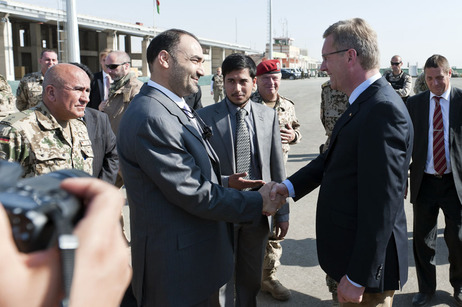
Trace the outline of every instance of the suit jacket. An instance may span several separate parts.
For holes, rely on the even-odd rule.
[[[272,109],[264,105],[248,101],[251,105],[255,132],[257,141],[256,148],[260,169],[262,173],[262,180],[268,182],[273,181],[280,182],[285,179],[285,171],[277,113]],[[220,168],[222,174],[228,176],[236,173],[236,161],[234,140],[232,131],[229,111],[224,99],[222,102],[208,106],[198,111],[198,113],[206,124],[211,127],[213,135],[210,139],[210,143],[220,159]],[[276,217],[278,221],[288,221],[289,207],[287,203],[278,212]]]
[[[93,79],[91,83],[90,100],[87,106],[94,109],[98,109],[99,104],[104,100],[104,85],[103,74],[101,70],[93,75]]]
[[[112,184],[114,184],[116,179],[119,168],[119,161],[116,146],[116,138],[112,130],[107,114],[101,112],[90,108],[86,108],[84,118],[87,128],[89,137],[91,141],[94,156],[93,159],[93,176],[103,180]]]
[[[412,156],[412,162],[410,168],[410,182],[411,202],[414,203],[417,199],[425,169],[428,149],[429,114],[430,104],[430,92],[428,90],[417,95],[408,98],[407,105],[414,127],[415,134],[414,143],[414,148]],[[462,109],[462,90],[451,86],[449,116],[449,151],[451,163],[451,169],[459,199],[462,203]]]
[[[413,129],[409,115],[402,100],[384,78],[380,78],[365,90],[347,109],[337,122],[334,128],[329,149],[289,178],[295,187],[296,201],[320,185],[317,209],[316,225],[318,258],[321,266],[328,275],[338,281],[346,274],[352,280],[366,287],[366,291],[373,292],[396,289],[407,281],[408,255],[406,221],[404,209],[404,197],[408,168],[412,151]]]
[[[210,146],[205,146],[202,137],[182,110],[163,93],[145,84],[129,106],[121,121],[119,133],[117,137],[121,168],[129,202],[131,221],[131,244],[133,271],[132,287],[139,304],[146,306],[191,306],[208,298],[230,279],[233,267],[232,227],[227,222],[248,222],[260,219],[262,207],[262,197],[256,192],[242,192],[221,187],[219,183],[219,162]]]

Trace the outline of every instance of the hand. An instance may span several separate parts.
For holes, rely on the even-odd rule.
[[[211,93],[212,96],[214,94],[212,90]]]
[[[289,227],[289,221],[285,221],[287,222],[276,222],[275,225],[275,232],[274,234],[277,239],[282,240],[286,235],[288,231]]]
[[[80,245],[76,252],[76,263],[70,297],[70,306],[119,306],[125,291],[131,279],[131,269],[129,265],[129,250],[122,232],[120,221],[122,206],[125,201],[120,192],[114,187],[100,180],[85,178],[65,179],[61,184],[62,188],[81,198],[87,207],[85,216],[77,225],[74,232],[79,238]]]
[[[108,102],[108,100],[104,100],[103,102],[102,100],[98,107],[99,112],[100,111],[103,111],[106,106]]]
[[[337,289],[338,299],[340,303],[344,303],[348,302],[355,303],[361,303],[363,295],[365,288],[363,287],[357,287],[350,282],[345,275],[341,279]]]
[[[263,214],[268,216],[270,215],[274,215],[286,202],[286,197],[282,196],[278,194],[272,200],[270,197],[270,193],[272,189],[272,187],[277,184],[275,182],[271,182],[266,184],[257,191],[262,195],[263,201],[262,215]]]
[[[282,183],[277,183],[273,185],[271,190],[270,193],[270,198],[271,200],[275,200],[278,194],[279,195],[280,195],[287,198],[288,196],[289,198],[289,192],[286,185]]]
[[[280,131],[281,139],[283,144],[288,144],[292,142],[295,138],[295,132],[292,127],[290,123],[288,123],[284,126],[286,127],[281,128]]]
[[[266,183],[262,180],[254,180],[244,179],[245,176],[247,176],[247,173],[237,173],[229,176],[228,181],[228,187],[233,188],[239,190],[256,188],[261,186],[265,184]]]

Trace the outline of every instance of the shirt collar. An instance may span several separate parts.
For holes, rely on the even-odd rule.
[[[234,105],[226,96],[226,99],[225,99],[228,109],[229,110],[231,115],[235,117],[236,115],[236,114],[240,108],[241,107]],[[247,103],[244,107],[244,108],[249,116],[251,109],[251,100],[249,99]]]
[[[380,72],[376,74],[366,80],[357,87],[351,94],[349,98],[349,103],[352,104],[360,95],[363,92],[372,84],[376,81],[381,78]]]
[[[165,94],[168,97],[174,102],[182,109],[184,109],[186,104],[183,98],[178,96],[166,88],[159,84],[151,80],[148,80],[147,85],[153,87],[158,90]]]
[[[449,85],[448,89],[441,95],[438,97],[442,97],[444,100],[449,101],[451,89],[451,85]],[[431,101],[433,97],[438,96],[436,95],[430,91],[430,101]]]

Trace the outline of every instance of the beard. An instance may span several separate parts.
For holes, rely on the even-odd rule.
[[[192,79],[193,75],[190,74],[184,67],[179,65],[175,60],[170,77],[169,84],[170,88],[172,89],[174,93],[180,97],[182,97],[197,93],[199,89],[198,84]],[[195,76],[198,78],[200,76]]]

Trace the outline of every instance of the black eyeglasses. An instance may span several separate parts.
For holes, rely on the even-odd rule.
[[[113,70],[120,66],[128,63],[129,62],[124,62],[120,64],[105,64],[106,67],[112,70]]]
[[[325,58],[326,56],[335,54],[348,51],[350,49],[342,49],[344,50],[340,50],[324,54],[322,54],[322,57]]]
[[[391,62],[392,67],[393,66],[397,66],[401,64],[403,62]]]

